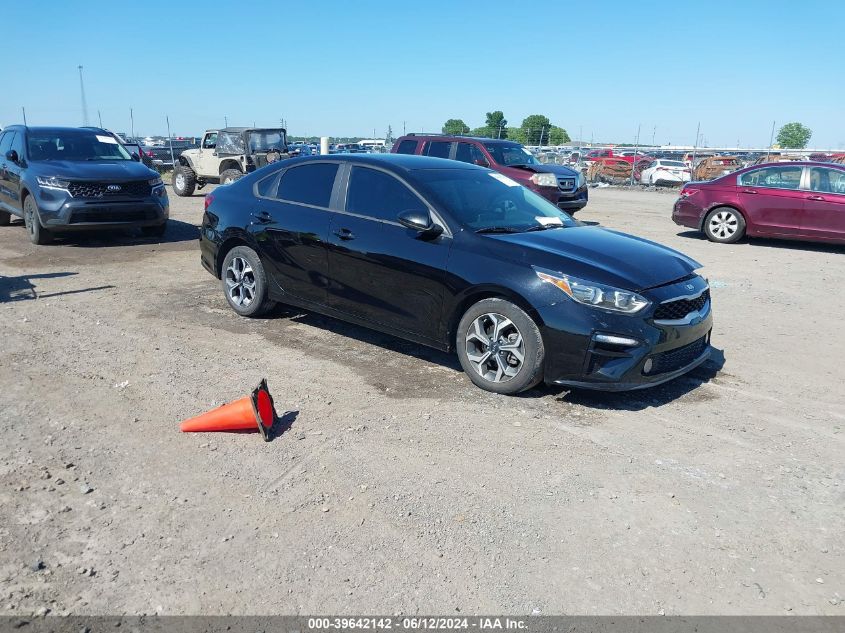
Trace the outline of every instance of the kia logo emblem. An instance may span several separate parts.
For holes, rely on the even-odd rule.
[[[121,190],[121,186],[116,184],[111,184],[107,186],[107,190],[112,192],[116,192]]]
[[[686,289],[691,291],[694,290],[694,285],[692,284],[686,284],[685,287]]]

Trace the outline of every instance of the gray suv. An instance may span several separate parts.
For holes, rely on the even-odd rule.
[[[140,228],[144,235],[164,236],[169,218],[169,202],[164,185],[158,173],[144,166],[108,131],[97,128],[31,127],[15,125],[4,129],[0,137],[0,225],[8,225],[12,215],[23,218],[30,240],[36,244],[47,244],[57,232],[110,228]]]

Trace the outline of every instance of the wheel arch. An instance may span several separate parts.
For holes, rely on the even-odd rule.
[[[519,307],[531,317],[540,329],[544,324],[538,312],[527,299],[517,292],[503,286],[493,285],[484,285],[473,288],[457,299],[447,318],[446,344],[450,351],[456,349],[456,339],[458,325],[465,312],[474,304],[485,299],[495,298],[507,300]]]
[[[221,161],[218,171],[218,175],[222,175],[224,171],[231,169],[235,169],[241,173],[243,173],[240,163],[234,159],[228,159]]]
[[[195,169],[193,163],[190,157],[183,155],[179,155],[178,159],[177,157],[178,164],[184,167],[190,167],[191,169]]]
[[[222,268],[225,258],[229,251],[238,246],[245,246],[257,251],[253,242],[248,234],[242,231],[238,231],[230,234],[225,237],[218,248],[216,258],[214,265],[217,278],[222,278]]]

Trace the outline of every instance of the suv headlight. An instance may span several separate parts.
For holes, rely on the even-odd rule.
[[[42,187],[52,189],[67,190],[69,186],[70,182],[55,176],[51,177],[46,177],[38,176],[36,177],[38,184]]]
[[[627,314],[634,314],[642,310],[650,304],[649,300],[634,292],[579,279],[566,275],[557,275],[535,270],[536,275],[544,282],[551,283],[577,302],[589,306]]]
[[[163,181],[160,176],[156,178],[152,179],[151,178],[148,182],[149,185],[154,188],[163,185]]]
[[[536,173],[531,176],[530,180],[536,185],[543,187],[557,187],[558,183],[556,175],[552,173]]]

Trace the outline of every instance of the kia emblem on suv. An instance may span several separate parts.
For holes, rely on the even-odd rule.
[[[107,190],[111,192],[117,192],[121,190],[121,186],[116,184],[111,184],[107,186]]]
[[[687,284],[686,283],[685,288],[690,291],[694,290],[695,286],[692,284]]]

